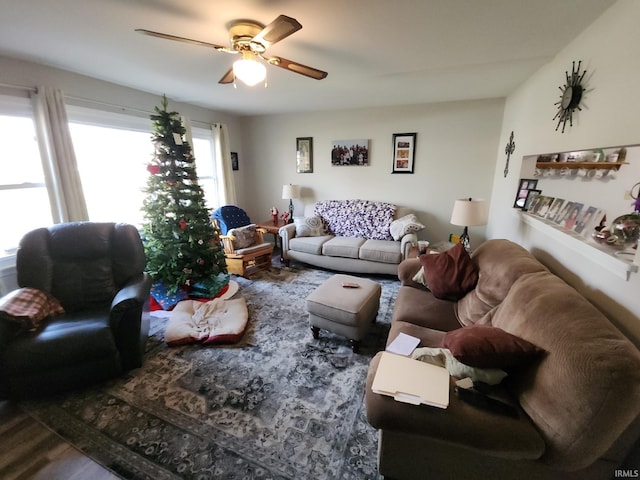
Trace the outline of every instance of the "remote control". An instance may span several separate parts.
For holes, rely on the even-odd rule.
[[[518,413],[515,407],[511,405],[484,394],[476,390],[467,388],[455,387],[455,393],[460,399],[470,404],[495,413],[506,415],[516,418],[518,417]]]

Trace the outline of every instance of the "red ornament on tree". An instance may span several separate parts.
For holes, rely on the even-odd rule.
[[[184,218],[181,218],[179,222],[179,227],[180,225],[181,230],[185,230],[186,229],[188,224],[187,223]]]
[[[160,168],[158,165],[154,164],[149,164],[147,167],[148,172],[154,175],[158,174],[160,170]]]

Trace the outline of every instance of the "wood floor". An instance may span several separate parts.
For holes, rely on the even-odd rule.
[[[24,413],[13,403],[0,400],[0,480],[25,480],[29,479],[48,480],[116,480],[120,478],[78,451],[55,434]]]

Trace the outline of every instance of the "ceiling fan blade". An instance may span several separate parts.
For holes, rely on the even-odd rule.
[[[148,30],[144,29],[135,29],[135,31],[143,34],[160,38],[177,41],[190,44],[208,47],[216,50],[225,52],[230,53],[237,53],[236,51],[223,46],[197,40],[172,35]]]
[[[234,82],[234,77],[233,67],[227,71],[219,81],[218,83],[223,84],[229,84]]]
[[[302,28],[302,25],[295,19],[284,15],[280,15],[276,19],[266,26],[253,38],[252,42],[256,42],[262,44],[266,49],[277,42],[289,36]]]
[[[328,74],[327,72],[308,66],[280,57],[264,58],[270,64],[314,79],[319,80],[326,78]]]

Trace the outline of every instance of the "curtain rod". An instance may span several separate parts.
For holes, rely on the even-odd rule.
[[[69,100],[108,107],[114,109],[142,114],[147,116],[156,113],[145,110],[128,107],[106,102],[73,96],[64,94],[65,98]],[[202,128],[208,128],[212,127],[210,123],[194,120],[190,120],[192,124]]]
[[[0,82],[0,88],[8,88],[21,90],[34,93],[38,91],[36,87],[31,87],[27,86],[4,83]]]
[[[79,97],[65,94],[64,97],[69,100],[107,107],[118,110],[132,112],[148,116],[154,113],[146,110],[138,109],[101,101]],[[0,82],[0,88],[10,88],[25,91],[31,93],[35,93],[38,91],[37,87],[32,87],[21,85],[17,85],[8,83]],[[195,120],[191,120],[192,124],[201,128],[211,128],[211,123]]]

